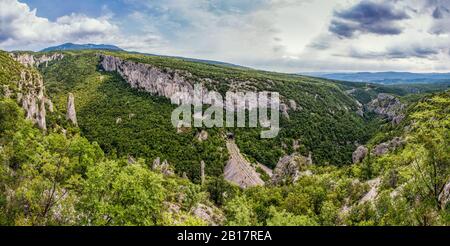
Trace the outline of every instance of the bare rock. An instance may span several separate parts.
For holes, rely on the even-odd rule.
[[[445,205],[450,202],[450,182],[445,185],[443,190],[439,196],[439,200],[441,203],[441,204]]]
[[[17,101],[21,104],[26,113],[26,118],[32,121],[37,124],[40,129],[46,130],[46,112],[45,103],[47,99],[45,96],[45,89],[41,75],[32,71],[23,69],[21,72],[20,80],[18,83]]]
[[[46,104],[48,109],[50,113],[53,113],[54,111],[54,105],[52,101],[50,99],[46,98],[45,100],[45,104]]]
[[[161,162],[160,161],[160,157],[157,157],[154,161],[152,166],[152,170],[156,171],[160,166]]]
[[[128,160],[128,164],[135,164],[136,162],[135,158],[131,155],[128,155],[127,162]]]
[[[280,104],[280,110],[283,116],[284,117],[289,120],[290,118],[288,111],[289,108],[288,107],[286,104]]]
[[[403,112],[405,105],[401,103],[399,99],[391,95],[383,93],[380,93],[377,98],[372,101],[367,105],[367,109],[369,112],[373,112],[391,121],[395,124],[399,124],[404,117]]]
[[[50,54],[50,55],[46,54],[42,55],[37,55],[29,53],[11,53],[11,57],[18,62],[28,67],[32,67],[36,66],[37,67],[43,64],[45,64],[45,66],[48,66],[48,63],[52,61],[64,59],[64,55],[59,53]]]
[[[203,130],[201,132],[197,134],[197,137],[198,141],[202,142],[207,140],[209,136],[207,131]]]
[[[73,94],[71,93],[69,93],[68,97],[67,106],[67,110],[66,119],[70,121],[70,122],[76,126],[78,125],[77,120],[75,105],[75,98]]]
[[[192,210],[192,214],[196,217],[201,219],[207,223],[211,226],[217,226],[222,224],[224,220],[224,217],[220,210],[212,206],[208,206],[204,204],[197,204]]]
[[[301,170],[305,168],[309,165],[310,161],[308,158],[295,153],[294,154],[286,156],[280,159],[276,166],[273,172],[272,183],[277,185],[282,184],[288,184],[295,183],[301,176]]]
[[[193,95],[194,91],[193,85],[189,81],[189,73],[182,71],[175,71],[168,69],[162,69],[149,64],[138,63],[107,55],[100,55],[101,62],[100,63],[101,67],[106,71],[113,72],[118,72],[126,82],[130,84],[132,88],[140,89],[158,96],[160,96],[172,99],[173,96],[177,96],[179,92],[181,93],[186,92],[191,97],[185,98],[177,98],[178,102],[185,101],[190,101]]]
[[[367,183],[370,187],[370,189],[368,193],[366,193],[360,201],[359,203],[362,204],[368,202],[374,202],[378,195],[378,188],[380,187],[381,183],[381,178],[377,178],[367,182]]]
[[[296,101],[291,99],[290,101],[289,99],[289,106],[292,110],[296,111],[297,109],[297,105]]]
[[[398,137],[395,137],[395,138],[387,142],[386,142],[376,145],[372,151],[372,154],[375,156],[380,156],[384,155],[388,153],[404,146],[405,145],[405,141],[402,139]]]
[[[360,146],[353,152],[352,157],[352,159],[354,164],[359,163],[364,160],[368,153],[368,149],[364,146]]]
[[[360,117],[364,117],[364,112],[362,108],[358,108],[357,112],[356,112]]]
[[[202,159],[201,164],[201,184],[203,185],[205,182],[205,163]]]
[[[170,176],[174,175],[174,172],[167,160],[165,160],[161,163],[160,159],[158,156],[154,161],[152,166],[152,170],[155,171],[160,172],[165,176]]]
[[[293,142],[293,146],[292,146],[294,151],[298,151],[296,150],[300,149],[300,145],[299,140],[294,140]]]

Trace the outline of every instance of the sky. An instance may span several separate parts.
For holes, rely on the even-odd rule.
[[[421,72],[450,72],[450,0],[65,0],[0,0],[0,50],[37,50],[67,42],[112,44],[131,51],[223,61],[255,68],[289,73],[306,72],[400,71]]]

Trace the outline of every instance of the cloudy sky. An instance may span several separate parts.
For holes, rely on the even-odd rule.
[[[65,0],[0,0],[0,50],[39,50],[46,47],[67,42],[80,43],[104,43],[117,45],[124,49],[157,54],[182,56],[223,61],[263,69],[285,72],[338,71],[391,71],[450,72],[450,0]]]

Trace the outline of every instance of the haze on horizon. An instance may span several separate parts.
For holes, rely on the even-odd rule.
[[[0,50],[37,50],[67,42],[78,43],[99,43],[116,45],[130,51],[222,61],[261,69],[285,72],[338,72],[371,71],[450,72],[450,1],[446,0],[301,0],[181,0],[94,0],[67,1],[62,4],[52,0],[0,0]]]

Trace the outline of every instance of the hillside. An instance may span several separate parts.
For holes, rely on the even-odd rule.
[[[188,74],[187,82],[191,84],[201,80],[209,89],[224,93],[229,90],[259,91],[267,90],[280,92],[287,109],[281,122],[282,128],[279,138],[268,140],[259,139],[260,129],[226,129],[236,133],[236,140],[242,151],[252,159],[273,168],[283,154],[291,154],[294,141],[301,142],[301,152],[305,155],[312,151],[314,163],[340,165],[351,163],[351,155],[355,148],[354,142],[363,143],[369,139],[371,134],[369,120],[356,114],[359,106],[355,99],[345,93],[339,85],[324,80],[244,69],[239,69],[186,61],[181,59],[162,57],[153,57],[124,53],[106,53],[122,59],[150,65],[163,70],[181,71],[180,74]],[[179,158],[193,159],[188,153],[178,154],[179,149],[188,151],[196,130],[178,135],[170,124],[170,114],[174,107],[169,104],[169,100],[133,90],[127,84],[121,77],[114,73],[103,72],[96,70],[101,60],[94,52],[66,53],[65,59],[50,66],[40,68],[45,79],[47,89],[60,107],[64,106],[67,93],[74,92],[78,105],[78,116],[86,120],[80,120],[80,127],[86,137],[99,142],[107,152],[115,152],[120,155],[131,155],[149,157],[153,159],[159,155],[175,163],[183,161]],[[169,146],[175,146],[169,140],[187,143],[182,148],[174,148],[174,155],[160,152],[170,150]],[[130,114],[136,115],[135,124],[126,120]],[[211,140],[222,133],[211,130]],[[141,143],[137,144],[128,141],[129,136]],[[147,139],[151,139],[154,143],[153,147],[149,146]],[[298,105],[297,109],[289,109],[290,102],[294,106]],[[122,119],[122,124],[115,124],[118,118]],[[171,134],[170,137],[158,136],[161,134]],[[110,129],[127,129],[127,131],[118,130],[110,131]],[[104,122],[98,123],[99,117]],[[144,130],[146,126],[153,129]],[[118,134],[116,138],[111,132]],[[223,142],[217,146],[224,146]],[[161,127],[165,130],[157,130]],[[97,117],[92,119],[93,114]]]
[[[417,94],[404,88],[331,81],[306,77],[200,63],[174,58],[141,55],[122,52],[88,51],[67,51],[46,53],[0,53],[0,178],[0,225],[303,225],[449,225],[450,170],[449,123],[450,93]],[[174,128],[169,119],[174,107],[166,97],[177,90],[160,90],[176,82],[188,88],[199,80],[209,89],[224,93],[229,90],[240,91],[267,90],[280,92],[283,105],[280,135],[274,139],[260,139],[260,128]],[[254,187],[236,186],[224,179],[224,170],[234,161],[247,172],[243,176],[251,176],[258,185]],[[227,139],[231,132],[236,141]],[[156,77],[148,78],[148,70]]]

